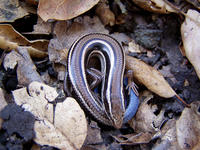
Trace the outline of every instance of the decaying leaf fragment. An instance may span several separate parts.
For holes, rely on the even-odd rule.
[[[48,44],[49,42],[46,40],[40,40],[30,41],[23,36],[12,27],[11,25],[7,24],[0,24],[0,48],[4,50],[9,50],[7,51],[15,50],[20,46],[25,46],[28,50],[30,54],[32,57],[36,57],[41,58],[47,56],[46,50],[47,52]]]
[[[125,135],[117,136],[113,136],[120,144],[127,145],[133,145],[140,144],[149,143],[151,140],[153,136],[153,134],[151,133],[146,132],[146,133],[133,134]]]
[[[49,19],[62,20],[66,20],[71,19],[89,10],[90,9],[100,1],[98,0],[47,0],[40,0],[39,2],[38,11],[38,15],[45,21],[47,21]]]
[[[180,118],[179,119],[176,123],[176,127],[177,139],[178,143],[181,148],[182,149],[186,150],[187,149],[198,150],[200,146],[200,102],[198,101],[196,101],[191,104],[191,109],[189,108],[185,108],[182,113]]]
[[[28,13],[28,12],[20,6],[19,1],[15,0],[1,0],[0,3],[0,22],[11,22],[15,21],[15,20],[23,17],[29,14]]]
[[[86,137],[87,133],[87,124],[86,119],[84,113],[76,101],[72,98],[67,98],[63,103],[57,103],[54,114],[53,104],[52,103],[58,95],[55,89],[44,84],[36,82],[32,82],[28,88],[23,88],[13,91],[14,100],[17,104],[22,106],[26,111],[30,111],[37,119],[34,126],[34,129],[36,133],[35,141],[41,145],[48,145],[56,147],[63,150],[69,150],[80,149]]]
[[[133,2],[142,8],[146,10],[158,13],[167,14],[171,12],[176,12],[175,10],[166,3],[165,2],[164,0],[132,0]]]
[[[3,62],[3,65],[6,71],[9,69],[14,69],[16,67],[17,63],[20,59],[21,56],[15,51],[13,51],[9,52],[9,53],[5,55]]]
[[[26,48],[22,47],[18,47],[17,50],[18,51],[11,51],[10,53],[6,54],[5,59],[4,57],[3,65],[6,70],[10,69],[14,69],[17,65],[17,75],[18,85],[21,86],[26,86],[30,84],[33,81],[43,82],[42,78],[41,77],[37,71],[36,72],[36,67],[32,61],[28,52]]]
[[[200,35],[200,13],[194,10],[188,10],[187,15],[191,18],[186,17],[186,18],[182,25],[181,26],[181,34],[183,42],[183,44],[185,51],[186,56],[194,67],[199,78],[200,80],[200,41],[199,43]]]
[[[169,119],[171,120],[167,120],[160,132],[160,135],[161,139],[157,141],[158,142],[154,145],[153,150],[160,150],[164,149],[175,150],[181,149],[180,148],[177,143],[176,132],[176,120],[174,119]]]
[[[148,104],[148,102],[151,98],[152,97],[147,97],[140,105],[136,114],[134,118],[135,119],[130,120],[129,123],[132,128],[138,133],[143,132],[149,132],[153,133],[157,132],[162,124],[162,122],[166,119],[164,115],[164,110],[162,110],[156,115],[155,113],[158,109],[159,108],[155,105]]]
[[[17,49],[18,53],[18,55],[20,58],[17,63],[18,64],[17,68],[17,72],[18,84],[21,85],[25,85],[25,86],[29,84],[33,81],[43,82],[41,78],[41,77],[37,71],[37,69],[32,60],[26,48],[22,47],[18,47]]]
[[[96,14],[97,14],[104,25],[108,25],[113,26],[115,23],[115,17],[114,13],[110,10],[108,5],[105,3],[99,3],[97,6],[96,10]]]
[[[129,70],[133,70],[134,73],[133,74],[134,78],[138,80],[141,83],[147,87],[148,89],[162,97],[167,98],[168,98],[172,97],[176,95],[175,91],[174,91],[164,78],[161,73],[152,67],[141,61],[135,58],[128,56],[126,56],[126,68]]]

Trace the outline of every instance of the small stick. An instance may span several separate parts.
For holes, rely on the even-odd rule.
[[[179,99],[177,100],[180,100],[186,107],[191,108],[191,105],[186,103],[185,101],[176,94],[175,96]]]

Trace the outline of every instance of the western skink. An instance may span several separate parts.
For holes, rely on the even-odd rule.
[[[113,38],[105,34],[93,33],[84,36],[75,42],[73,44],[68,52],[66,78],[65,76],[64,89],[68,96],[70,92],[69,87],[69,82],[73,88],[72,92],[81,104],[94,118],[103,123],[107,125],[113,126],[116,128],[121,128],[122,124],[131,118],[135,113],[137,109],[139,102],[138,98],[132,89],[130,95],[130,100],[129,104],[127,108],[125,108],[124,92],[123,87],[123,82],[125,66],[125,55],[123,50],[120,44]],[[94,92],[92,89],[91,84],[88,83],[87,75],[89,71],[94,72],[96,71],[87,68],[88,64],[88,60],[92,57],[97,57],[100,61],[101,64],[100,71],[103,75],[101,82],[101,87],[100,98],[94,94]]]

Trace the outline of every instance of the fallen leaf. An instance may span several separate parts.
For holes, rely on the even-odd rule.
[[[200,16],[199,12],[198,12],[194,10],[188,10],[187,15],[185,19],[185,20],[181,26],[181,34],[183,42],[183,44],[185,51],[186,56],[194,67],[199,78],[200,78],[200,45],[199,41],[200,37],[200,21],[199,21]]]
[[[128,51],[131,53],[140,53],[146,51],[146,49],[145,49],[141,46],[140,45],[135,43],[136,42],[132,40],[132,41],[128,43]]]
[[[39,33],[50,34],[52,29],[51,30],[52,26],[52,23],[48,22],[45,22],[39,17],[38,16],[37,23],[38,24],[34,25],[34,29],[33,33]]]
[[[149,95],[140,105],[134,118],[133,119],[129,121],[130,126],[138,133],[143,132],[149,132],[154,133],[158,131],[163,122],[166,118],[165,119],[164,112],[166,111],[162,110],[159,112],[160,113],[156,115],[155,113],[158,109],[156,105],[154,105],[148,104],[148,102],[151,98]]]
[[[3,65],[6,71],[9,69],[14,69],[16,67],[17,63],[21,58],[20,53],[19,55],[16,51],[12,51],[7,54],[6,55],[4,58],[3,63]]]
[[[70,48],[73,43],[82,36],[87,34],[89,33],[93,33],[95,32],[108,34],[108,30],[106,30],[101,22],[98,17],[95,17],[91,18],[87,16],[83,16],[85,17],[78,17],[71,23],[68,21],[59,21],[55,23],[53,34],[55,34],[56,35],[54,39],[51,39],[49,44],[48,51],[48,55],[51,62],[66,65],[66,62],[67,52]]]
[[[66,61],[67,53],[68,52],[66,48],[65,50],[62,44],[61,46],[61,42],[59,42],[57,38],[55,39],[51,39],[49,45],[48,52],[49,60],[52,62],[66,65]]]
[[[17,73],[18,85],[25,86],[26,86],[32,82],[34,81],[43,82],[39,74],[36,70],[37,69],[32,60],[30,57],[30,56],[26,48],[22,47],[18,47],[17,52],[18,50],[18,53],[16,57],[18,57],[17,66]]]
[[[10,69],[14,69],[17,65],[17,75],[18,85],[21,86],[25,86],[29,84],[33,81],[43,82],[43,81],[39,74],[36,70],[37,69],[32,61],[32,60],[29,55],[26,48],[20,47],[17,48],[18,52],[14,51],[12,51],[5,56],[3,63],[3,65],[6,70]]]
[[[134,72],[133,74],[133,78],[144,85],[151,91],[162,97],[167,98],[171,98],[173,97],[182,102],[185,106],[190,107],[190,105],[185,102],[185,101],[181,99],[171,87],[168,83],[164,78],[161,73],[152,67],[148,65],[140,60],[129,56],[126,56],[126,67],[128,70],[132,70]]]
[[[113,12],[109,9],[109,5],[105,4],[107,3],[101,2],[97,5],[96,11],[96,15],[97,14],[104,25],[108,25],[112,26],[115,25],[115,16]]]
[[[86,137],[87,133],[87,124],[86,119],[84,113],[76,101],[72,98],[67,98],[64,102],[56,104],[55,111],[55,117],[53,111],[53,104],[48,102],[53,102],[58,95],[55,89],[44,84],[36,82],[32,82],[28,88],[24,88],[13,91],[14,100],[17,104],[22,106],[25,110],[29,111],[38,119],[35,123],[34,127],[36,134],[35,140],[38,144],[43,145],[48,145],[56,147],[63,150],[69,150],[80,149]],[[27,92],[28,89],[28,94]]]
[[[87,136],[85,142],[84,146],[85,145],[95,145],[103,143],[103,140],[101,134],[101,130],[98,126],[96,122],[92,121],[91,122],[88,126],[88,131]]]
[[[30,41],[23,36],[12,27],[11,25],[7,24],[0,24],[0,48],[4,50],[10,51],[14,49],[15,50],[20,46],[25,46],[28,50],[31,56],[33,57],[37,57],[39,58],[47,56],[46,50],[47,52],[48,44],[49,42],[46,40],[40,40]]]
[[[28,13],[28,12],[21,7],[19,3],[19,1],[13,0],[15,1],[11,0],[1,0],[0,3],[0,20],[1,24],[3,22],[13,22],[17,19],[21,18],[29,14]]]
[[[80,15],[81,14],[82,14],[90,9],[100,1],[98,0],[57,0],[59,1],[51,0],[40,0],[39,2],[38,11],[38,15],[45,21],[47,21],[49,19],[62,20],[66,20],[71,19]]]
[[[149,143],[151,140],[153,136],[153,134],[148,132],[144,133],[134,134],[123,135],[117,136],[113,136],[120,144],[127,145],[133,145],[140,144]]]
[[[169,98],[175,96],[176,94],[175,92],[167,82],[164,78],[161,73],[152,67],[148,65],[140,60],[129,56],[126,56],[126,68],[129,70],[133,70],[133,77],[148,88],[150,90],[160,96],[165,98]]]
[[[149,1],[141,0],[132,0],[133,2],[142,8],[148,11],[159,13],[163,14],[167,14],[171,12],[176,12],[176,10],[175,10],[163,0],[147,0]]]
[[[180,147],[178,145],[176,135],[176,121],[175,119],[171,119],[169,120],[165,123],[163,128],[161,128],[160,134],[161,132],[160,138],[161,136],[160,140],[157,140],[157,141],[153,147],[152,149],[155,150],[167,149],[174,150],[180,149]]]
[[[200,102],[198,101],[196,101],[191,103],[191,108],[185,108],[182,113],[179,119],[178,121],[177,119],[176,126],[177,140],[180,147],[185,150],[187,149],[198,150],[200,146],[200,109],[199,110],[200,106]]]
[[[53,33],[55,34],[58,41],[63,48],[63,49],[65,48],[69,50],[69,49],[74,42],[82,36],[90,33],[94,33],[94,32],[107,34],[109,33],[107,29],[105,29],[103,24],[101,22],[98,17],[94,17],[92,18],[88,16],[83,16],[85,17],[79,17],[75,19],[73,23],[71,23],[64,21],[60,21],[56,23],[54,29]]]

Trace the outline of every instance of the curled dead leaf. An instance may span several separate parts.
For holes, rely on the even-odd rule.
[[[79,15],[89,10],[90,9],[100,1],[98,0],[66,0],[62,1],[48,0],[49,1],[44,0],[40,0],[39,2],[38,11],[38,15],[45,21],[47,21],[49,19],[62,20],[66,20],[71,19],[78,16]]]
[[[0,24],[0,47],[1,49],[10,51],[14,49],[15,50],[20,46],[25,46],[28,50],[30,54],[32,57],[36,57],[41,58],[47,56],[46,50],[47,52],[48,44],[49,42],[46,40],[40,40],[30,41],[23,36],[12,27],[11,25],[7,24]]]
[[[182,113],[179,119],[176,123],[176,126],[177,140],[180,147],[185,150],[186,149],[198,150],[200,146],[200,114],[199,110],[200,106],[200,102],[198,101],[196,101],[191,104],[191,108],[185,108]]]
[[[176,12],[173,8],[168,5],[164,0],[146,0],[148,1],[144,0],[132,0],[133,2],[142,8],[148,11],[154,12],[158,13],[167,14],[171,12]]]
[[[162,97],[167,98],[168,98],[172,97],[176,95],[175,91],[174,91],[164,78],[161,73],[152,67],[143,62],[142,61],[132,57],[128,56],[126,56],[126,68],[129,70],[133,70],[133,74],[134,78],[147,87],[148,89]]]
[[[199,20],[200,16],[199,12],[198,12],[194,10],[188,10],[187,15],[191,18],[186,17],[186,18],[182,25],[181,26],[181,34],[183,42],[183,44],[185,51],[186,56],[194,67],[197,74],[200,80],[200,45],[199,41],[200,37],[200,22]]]
[[[136,114],[134,118],[135,119],[130,120],[129,123],[132,128],[138,133],[143,132],[148,132],[155,133],[159,128],[162,124],[162,122],[166,119],[164,115],[164,110],[161,110],[157,115],[153,112],[156,112],[158,109],[156,105],[154,105],[148,104],[149,98],[151,97],[147,97],[140,105]]]
[[[48,102],[53,102],[58,95],[55,89],[44,84],[36,82],[32,82],[28,88],[23,88],[13,91],[14,100],[17,104],[22,106],[25,110],[29,111],[38,119],[35,123],[34,127],[36,134],[35,140],[38,144],[54,146],[63,150],[69,150],[80,149],[86,137],[87,133],[87,124],[86,119],[84,113],[76,101],[72,98],[67,98],[64,102],[56,104],[55,111],[55,117],[54,112],[53,104]]]

